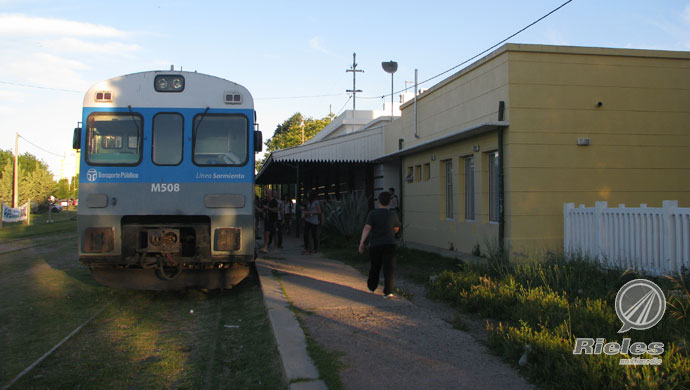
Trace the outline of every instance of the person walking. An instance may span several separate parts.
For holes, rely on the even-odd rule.
[[[278,191],[274,191],[273,196],[277,203],[277,208],[278,210],[277,215],[277,219],[275,228],[276,230],[276,234],[275,249],[282,249],[283,235],[283,229],[285,221],[283,202],[279,197]]]
[[[264,233],[264,246],[261,250],[262,253],[268,253],[268,248],[271,242],[274,238],[277,220],[278,206],[277,200],[273,197],[273,191],[270,190],[267,192],[268,198],[264,206],[264,226],[265,224]]]
[[[303,213],[304,215],[304,249],[303,254],[319,252],[319,234],[318,230],[321,218],[321,209],[315,193],[310,193],[308,197],[308,203]],[[311,250],[309,249],[310,235],[313,246]]]
[[[293,208],[292,202],[288,194],[284,194],[283,198],[282,205],[284,220],[284,232],[288,235],[291,231]]]
[[[369,212],[361,236],[359,247],[359,253],[363,255],[366,238],[370,236],[369,245],[369,253],[371,265],[367,281],[367,285],[372,294],[378,288],[381,268],[383,268],[384,280],[384,286],[383,293],[385,298],[393,298],[394,284],[394,274],[396,262],[396,247],[395,234],[400,230],[400,221],[396,212],[389,210],[391,195],[389,192],[383,191],[378,195],[377,208]]]
[[[263,211],[262,204],[261,200],[258,195],[255,195],[254,205],[255,219],[255,233],[256,239],[263,239],[260,235],[260,221],[263,217]]]

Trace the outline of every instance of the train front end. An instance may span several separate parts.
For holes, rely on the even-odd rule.
[[[78,224],[79,236],[79,259],[100,283],[115,287],[154,290],[170,290],[187,288],[218,289],[231,288],[247,276],[255,257],[254,206],[254,153],[261,148],[261,134],[254,130],[255,116],[252,96],[243,86],[215,77],[194,72],[139,72],[108,80],[93,86],[85,95],[82,127],[75,130],[74,146],[81,150]]]

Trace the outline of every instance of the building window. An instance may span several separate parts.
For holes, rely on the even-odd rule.
[[[426,163],[423,167],[423,180],[426,181],[430,180],[430,163]]]
[[[445,164],[445,181],[446,219],[453,219],[453,179],[452,160],[448,160],[444,162]]]
[[[415,168],[415,181],[417,182],[421,182],[422,180],[422,166],[420,165],[416,165]]]
[[[492,152],[488,154],[488,165],[489,197],[488,201],[489,205],[489,222],[499,222],[499,190],[498,186],[499,160],[498,152]]]
[[[475,220],[474,205],[474,157],[468,157],[464,159],[465,169],[465,220]]]
[[[411,166],[407,168],[407,173],[405,179],[408,183],[412,183],[413,181],[413,166],[412,168]]]

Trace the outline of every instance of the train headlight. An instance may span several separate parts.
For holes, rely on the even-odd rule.
[[[173,78],[172,81],[172,86],[174,90],[180,90],[183,88],[184,84],[183,79],[178,77],[179,78]]]
[[[179,75],[157,75],[154,80],[154,87],[157,92],[183,92],[185,84],[185,80],[183,76]]]
[[[114,228],[110,227],[99,227],[97,228],[87,228],[84,233],[83,245],[82,250],[86,253],[102,253],[114,251]]]
[[[158,78],[156,82],[156,86],[158,91],[164,91],[168,89],[169,83],[169,82],[167,78],[161,78],[163,77],[159,78]]]
[[[238,228],[220,228],[215,229],[214,246],[215,251],[232,251],[239,250],[241,246],[241,230]]]

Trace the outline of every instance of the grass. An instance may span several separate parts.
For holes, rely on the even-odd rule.
[[[195,290],[171,292],[153,292],[111,289],[96,284],[86,268],[76,263],[76,241],[62,240],[48,245],[0,255],[0,339],[0,385],[4,385],[88,318],[106,305],[105,310],[40,364],[11,387],[21,389],[79,388],[84,389],[117,389],[126,388],[149,389],[169,388],[192,389],[214,388],[277,389],[286,387],[275,342],[266,313],[257,275],[253,273],[237,287],[229,291],[205,293]]]
[[[469,327],[458,314],[450,321],[450,323],[453,327],[455,329],[463,331],[469,331]]]
[[[642,276],[636,273],[602,269],[586,259],[552,255],[539,262],[522,265],[514,265],[494,260],[485,266],[467,265],[460,271],[441,273],[430,286],[430,296],[455,304],[461,310],[498,321],[496,325],[488,324],[488,344],[491,350],[516,366],[527,345],[531,347],[527,365],[519,368],[523,374],[545,388],[574,389],[643,389],[690,388],[690,322],[681,309],[675,310],[670,306],[662,321],[652,328],[644,331],[632,330],[623,335],[617,333],[621,326],[614,309],[615,296],[619,288],[628,281]],[[665,347],[662,366],[620,366],[618,360],[632,356],[614,355],[573,355],[574,342],[577,337],[603,338],[607,341],[621,342],[623,337],[631,338],[635,342],[663,342]],[[690,298],[678,275],[677,279],[651,278],[661,286],[670,302],[676,302],[679,307],[688,307]]]
[[[302,309],[294,305],[290,299],[281,281],[281,273],[272,269],[272,275],[277,279],[288,302],[289,308],[295,315],[304,333],[307,344],[307,352],[314,363],[319,373],[319,379],[323,380],[329,390],[344,390],[344,385],[340,377],[340,370],[342,366],[340,359],[344,354],[335,351],[327,350],[322,346],[313,338],[304,324],[301,316],[306,315],[313,315],[313,313]]]
[[[314,340],[307,330],[304,331],[307,343],[307,352],[313,361],[319,372],[319,379],[323,380],[329,390],[342,390],[345,388],[339,373],[342,366],[339,359],[343,356],[343,354],[335,351],[331,351],[324,348]]]
[[[10,240],[37,236],[49,234],[53,234],[77,231],[76,209],[71,209],[56,213],[51,214],[52,223],[47,223],[48,217],[48,213],[36,214],[30,215],[30,226],[23,223],[11,223],[3,222],[0,232],[0,242]]]
[[[417,283],[424,284],[428,283],[430,277],[447,270],[454,271],[462,269],[464,264],[458,260],[444,257],[431,253],[399,246],[396,250],[396,273],[399,273],[407,279]],[[369,256],[367,249],[361,256],[357,251],[358,242],[350,241],[341,238],[333,237],[322,247],[323,254],[329,258],[345,262],[345,263],[366,274],[369,269]]]

